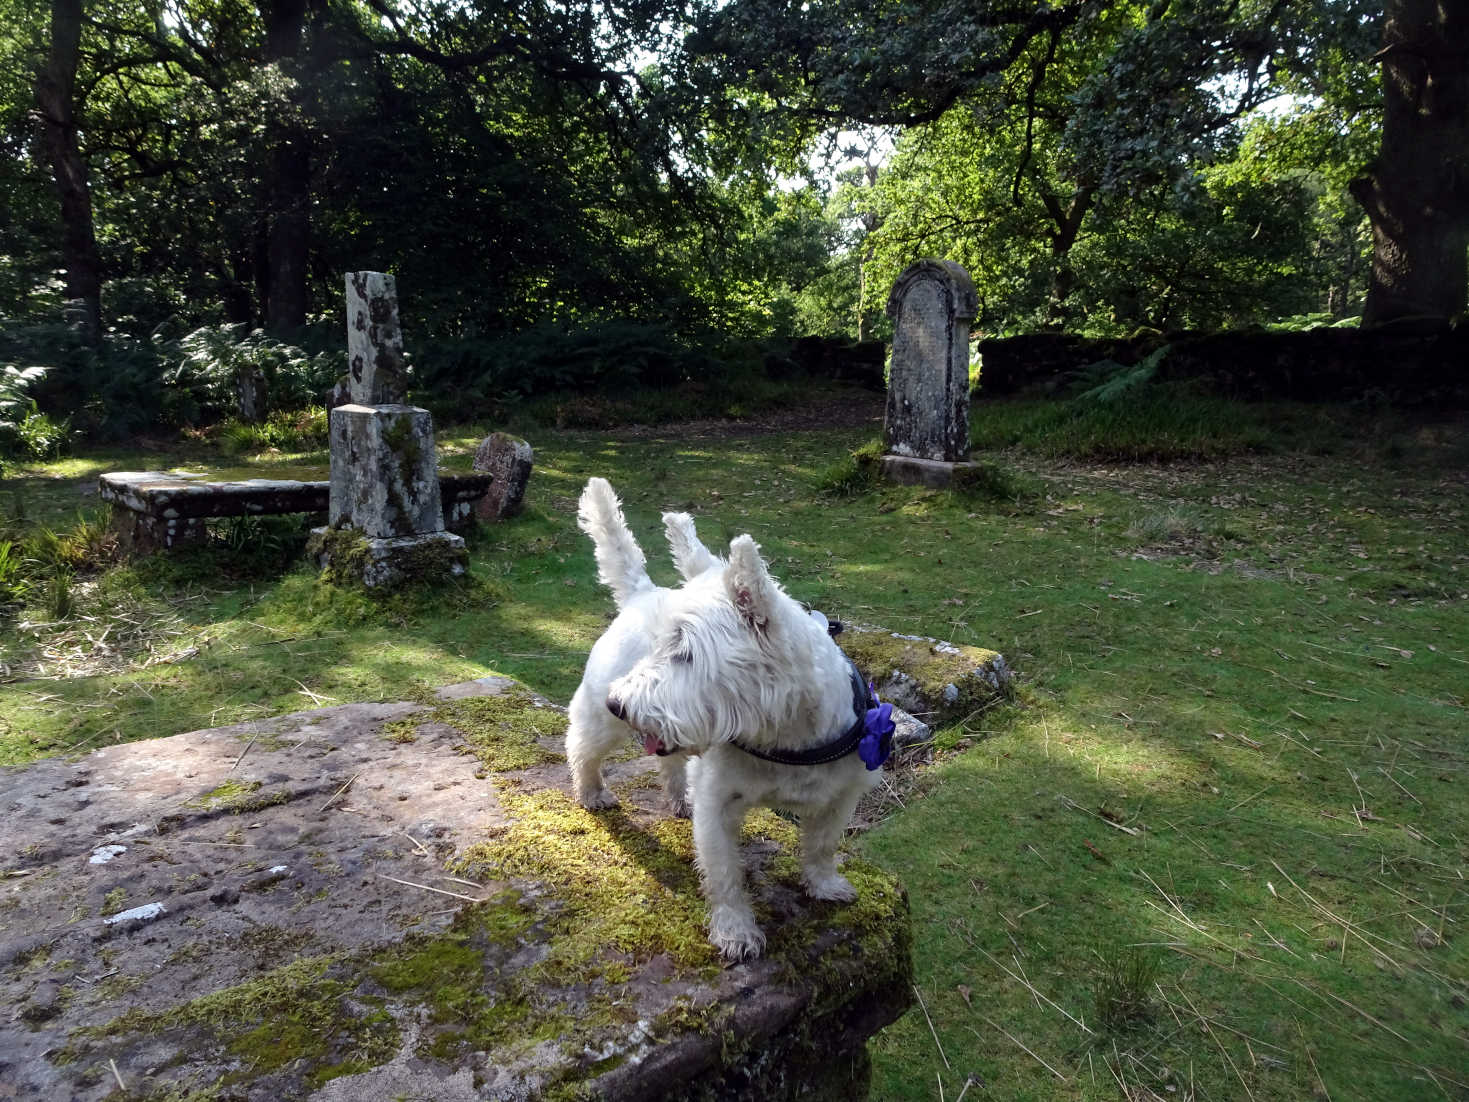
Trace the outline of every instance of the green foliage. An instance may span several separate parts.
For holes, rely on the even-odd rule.
[[[318,405],[309,405],[303,408],[273,411],[261,422],[249,423],[233,418],[227,419],[218,429],[218,440],[225,451],[235,454],[251,454],[268,451],[301,452],[317,450],[325,447],[328,440],[328,417],[326,408]]]
[[[1151,383],[1157,375],[1159,365],[1168,352],[1168,345],[1163,345],[1130,366],[1119,364],[1111,360],[1104,360],[1080,369],[1072,380],[1072,388],[1079,403],[1113,404],[1121,400],[1136,397],[1139,389]]]
[[[1357,316],[1335,319],[1329,313],[1313,313],[1280,318],[1265,327],[1271,330],[1293,332],[1302,332],[1322,327],[1355,329],[1361,325],[1361,317]]]
[[[9,540],[0,540],[0,615],[8,613],[15,604],[24,600],[30,587],[24,571],[22,557],[14,542]]]
[[[8,525],[17,537],[0,541],[0,610],[13,612],[16,606],[33,597],[39,598],[40,607],[50,620],[59,621],[69,619],[77,607],[73,586],[77,574],[91,577],[116,562],[117,542],[103,514],[79,511],[70,527],[59,530],[48,525],[27,525],[21,516]]]
[[[1148,949],[1118,946],[1108,954],[1099,954],[1100,969],[1095,986],[1095,1006],[1097,1018],[1103,1028],[1110,1033],[1121,1033],[1141,1025],[1152,1017],[1155,1007],[1153,989],[1158,977],[1161,963],[1157,953]]]
[[[193,404],[204,416],[215,415],[238,408],[242,388],[255,382],[263,385],[268,406],[276,411],[297,411],[315,401],[336,380],[340,358],[329,353],[309,354],[302,349],[244,325],[200,326],[167,347],[172,364],[162,380],[177,391],[176,402]]]
[[[52,621],[62,621],[70,619],[75,609],[75,602],[72,592],[72,583],[73,577],[69,569],[62,567],[53,569],[45,579],[43,585],[44,595],[43,602],[46,613]]]
[[[59,456],[67,441],[69,425],[66,421],[58,423],[38,410],[34,399],[29,396],[30,389],[43,378],[47,369],[38,365],[23,367],[0,363],[0,455],[8,453],[25,458],[47,459]]]
[[[880,439],[870,440],[820,471],[815,479],[815,486],[818,491],[836,496],[849,497],[865,493],[876,487],[878,482],[883,445]]]
[[[88,346],[70,325],[0,318],[0,362],[7,361],[17,372],[35,372],[28,386],[39,409],[53,418],[63,417],[82,435],[99,439],[114,439],[134,435],[162,424],[183,424],[188,418],[179,418],[172,391],[163,385],[165,341],[153,333],[141,338],[118,332],[107,333],[99,347]]]
[[[30,407],[29,391],[45,374],[46,369],[38,364],[22,368],[14,364],[0,363],[0,417],[8,420],[0,423],[13,423],[18,414]]]
[[[753,82],[789,111],[903,125],[895,152],[873,182],[852,169],[840,189],[848,238],[834,241],[831,271],[847,277],[818,290],[849,327],[881,301],[896,275],[919,256],[948,256],[969,268],[981,297],[978,330],[1002,335],[1040,327],[1119,334],[1143,322],[1161,328],[1210,328],[1323,309],[1337,318],[1353,312],[1365,280],[1365,220],[1343,190],[1376,145],[1374,43],[1381,12],[1362,0],[1330,0],[1269,8],[1198,4],[1115,3],[1097,11],[1069,5],[1028,21],[1014,6],[911,4],[880,11],[845,0],[825,0],[780,13],[750,0],[722,6],[697,46],[715,70],[759,72]]]
[[[971,442],[980,449],[1022,446],[1048,456],[1111,461],[1160,462],[1200,460],[1236,454],[1278,450],[1287,444],[1301,445],[1322,434],[1323,427],[1306,411],[1289,421],[1304,434],[1292,441],[1289,429],[1261,417],[1242,416],[1241,405],[1201,393],[1189,384],[1128,383],[1137,368],[1123,368],[1113,381],[1100,383],[1096,390],[1125,385],[1126,400],[1100,401],[1095,395],[1039,401],[985,402],[971,410]]]
[[[665,387],[715,374],[721,369],[719,339],[710,332],[691,339],[678,334],[667,323],[648,323],[618,319],[565,328],[546,324],[497,338],[466,338],[436,342],[414,355],[415,387],[423,401],[443,401],[461,417],[492,411],[515,399],[555,391],[621,390],[632,386]]]
[[[26,459],[45,460],[59,458],[67,449],[71,435],[69,417],[58,421],[37,408],[35,402],[31,401],[29,408],[21,419],[10,424],[0,423],[0,443],[12,453]]]

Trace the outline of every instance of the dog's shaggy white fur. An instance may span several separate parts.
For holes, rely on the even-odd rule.
[[[579,526],[593,539],[600,580],[611,589],[620,614],[591,650],[584,676],[571,702],[566,746],[576,798],[592,811],[617,804],[602,777],[603,761],[636,731],[648,753],[659,753],[664,789],[676,815],[692,815],[696,858],[710,907],[710,939],[726,958],[757,956],[765,943],[745,892],[739,850],[740,827],[751,808],[769,806],[796,813],[801,824],[803,874],[808,894],[817,899],[851,901],[856,892],[836,868],[836,847],[860,797],[879,781],[855,753],[823,765],[787,765],[764,761],[731,744],[732,739],[756,749],[790,751],[825,743],[850,729],[856,720],[850,664],[823,628],[772,579],[752,537],[743,534],[731,542],[727,561],[716,557],[701,543],[688,514],[668,513],[662,518],[677,569],[686,582],[675,590],[655,586],[610,484],[593,477],[580,497]]]

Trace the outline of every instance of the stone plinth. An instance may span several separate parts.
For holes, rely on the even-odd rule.
[[[533,467],[533,451],[528,441],[497,431],[484,439],[478,447],[473,463],[473,470],[490,474],[492,481],[489,491],[475,506],[478,519],[494,522],[517,515],[521,510],[526,489]]]
[[[462,537],[446,532],[436,462],[431,415],[421,408],[404,405],[365,406],[350,403],[330,411],[331,465],[327,528],[315,530],[308,550],[337,582],[357,580],[370,587],[395,586],[405,581],[464,574],[468,566],[467,552]]]
[[[975,464],[968,462],[948,462],[891,454],[882,456],[880,466],[881,475],[889,481],[907,485],[920,485],[928,488],[939,489],[948,488],[958,480],[962,480],[964,471],[975,468]]]
[[[508,679],[487,678],[444,689],[430,702],[353,704],[100,750],[80,758],[0,769],[0,847],[7,855],[0,887],[0,1079],[5,1097],[29,1100],[188,1097],[359,1102],[384,1098],[678,1100],[852,1100],[866,1097],[866,1038],[901,1014],[912,999],[907,900],[889,875],[853,858],[843,868],[860,893],[854,904],[810,903],[800,889],[793,828],[769,813],[751,817],[742,848],[755,901],[770,939],[765,958],[724,969],[706,940],[688,822],[666,817],[653,759],[633,756],[608,768],[622,807],[594,815],[573,803],[561,749],[564,713]]]
[[[407,405],[364,406],[353,403],[335,408],[329,414],[331,467],[328,524],[333,527],[349,525],[370,538],[390,538],[443,531],[443,525],[431,414],[427,410]]]
[[[968,327],[977,310],[977,299],[967,271],[952,261],[922,260],[907,269],[895,283],[886,309],[895,324],[884,432],[884,450],[888,456],[950,464],[963,462],[968,454]],[[893,473],[916,470],[899,463]]]
[[[1014,673],[1002,653],[941,640],[852,625],[840,636],[840,643],[866,678],[873,682],[880,698],[923,718],[937,728],[964,721],[1012,696]]]
[[[315,558],[327,579],[336,584],[361,584],[371,588],[393,588],[409,582],[430,582],[440,578],[465,575],[468,568],[467,546],[462,536],[446,531],[397,537],[369,538],[350,527],[339,528],[324,527],[312,529],[306,552]]]
[[[408,580],[464,573],[469,560],[461,537],[445,533],[431,416],[426,410],[404,404],[406,363],[403,355],[394,277],[386,273],[353,272],[346,277],[349,383],[353,401],[333,408],[329,415],[331,469],[327,528],[315,530],[308,548],[334,581],[358,580],[371,587],[392,586]]]

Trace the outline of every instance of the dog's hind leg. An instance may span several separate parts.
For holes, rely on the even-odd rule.
[[[832,803],[811,813],[801,814],[801,839],[803,879],[808,895],[815,899],[843,902],[851,902],[857,898],[856,891],[848,880],[836,870],[836,849],[864,789],[854,785],[839,794]]]
[[[574,695],[568,710],[568,728],[566,736],[566,753],[577,800],[589,810],[600,810],[617,806],[618,800],[606,786],[602,771],[602,764],[618,745],[626,743],[630,736],[629,728],[610,714],[602,702],[591,700],[583,686]]]
[[[692,517],[688,513],[670,512],[662,515],[666,535],[676,568],[684,580],[691,580],[715,565],[716,559],[698,537]]]

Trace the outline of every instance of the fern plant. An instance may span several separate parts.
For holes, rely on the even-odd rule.
[[[191,394],[202,409],[216,413],[239,410],[246,404],[246,391],[262,386],[270,408],[278,410],[300,409],[330,385],[338,358],[328,353],[311,354],[294,345],[282,342],[257,329],[250,331],[246,325],[200,326],[174,343],[174,363],[164,377],[165,384]]]
[[[0,613],[8,606],[24,600],[29,588],[29,584],[22,570],[23,560],[13,541],[0,541]]]
[[[21,438],[20,427],[36,409],[34,403],[29,396],[29,388],[45,374],[45,368],[40,366],[21,368],[13,364],[2,364],[0,368],[0,450],[18,450]]]
[[[1080,403],[1114,404],[1124,398],[1134,396],[1135,392],[1153,381],[1157,376],[1159,366],[1170,348],[1164,344],[1133,365],[1124,365],[1108,359],[1083,367],[1073,377],[1075,386],[1080,389],[1075,398]]]

